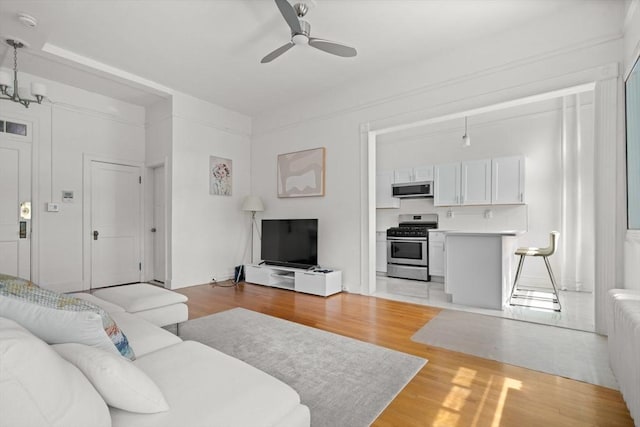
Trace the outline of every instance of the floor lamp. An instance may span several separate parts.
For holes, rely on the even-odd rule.
[[[248,195],[250,196],[245,197],[241,210],[251,212],[251,256],[250,263],[253,263],[253,250],[254,244],[253,233],[254,227],[259,230],[255,221],[255,216],[256,212],[260,212],[264,211],[264,207],[262,202],[260,198],[257,196]]]

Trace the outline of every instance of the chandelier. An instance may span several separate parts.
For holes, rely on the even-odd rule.
[[[35,82],[31,84],[31,93],[36,99],[28,99],[20,96],[19,91],[17,63],[17,49],[25,47],[24,43],[18,40],[11,39],[7,39],[6,42],[9,46],[13,47],[14,55],[13,82],[11,76],[5,72],[0,72],[0,100],[8,100],[20,103],[27,108],[31,102],[37,102],[39,105],[46,96],[46,87],[44,84]]]

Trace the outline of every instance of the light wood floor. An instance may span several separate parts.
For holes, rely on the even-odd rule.
[[[429,361],[391,403],[373,425],[379,426],[632,426],[633,422],[619,392],[609,389],[556,376],[413,342],[410,337],[438,313],[441,309],[345,293],[325,298],[248,284],[241,284],[237,287],[226,288],[203,285],[178,290],[189,297],[190,318],[195,318],[236,307],[242,307],[425,358]]]

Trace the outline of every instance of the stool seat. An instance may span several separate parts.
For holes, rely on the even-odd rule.
[[[549,256],[553,254],[553,249],[548,247],[547,248],[525,247],[521,247],[523,248],[518,248],[515,252],[516,255],[533,256]]]
[[[159,326],[165,326],[182,322],[188,319],[187,297],[179,293],[146,283],[136,283],[138,284],[124,285],[105,288],[94,291],[93,295],[104,300],[117,305],[123,308],[128,312],[139,316]]]

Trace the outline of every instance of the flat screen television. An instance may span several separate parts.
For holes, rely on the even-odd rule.
[[[317,265],[317,241],[318,219],[262,219],[261,257],[265,264],[298,268],[309,268]]]

